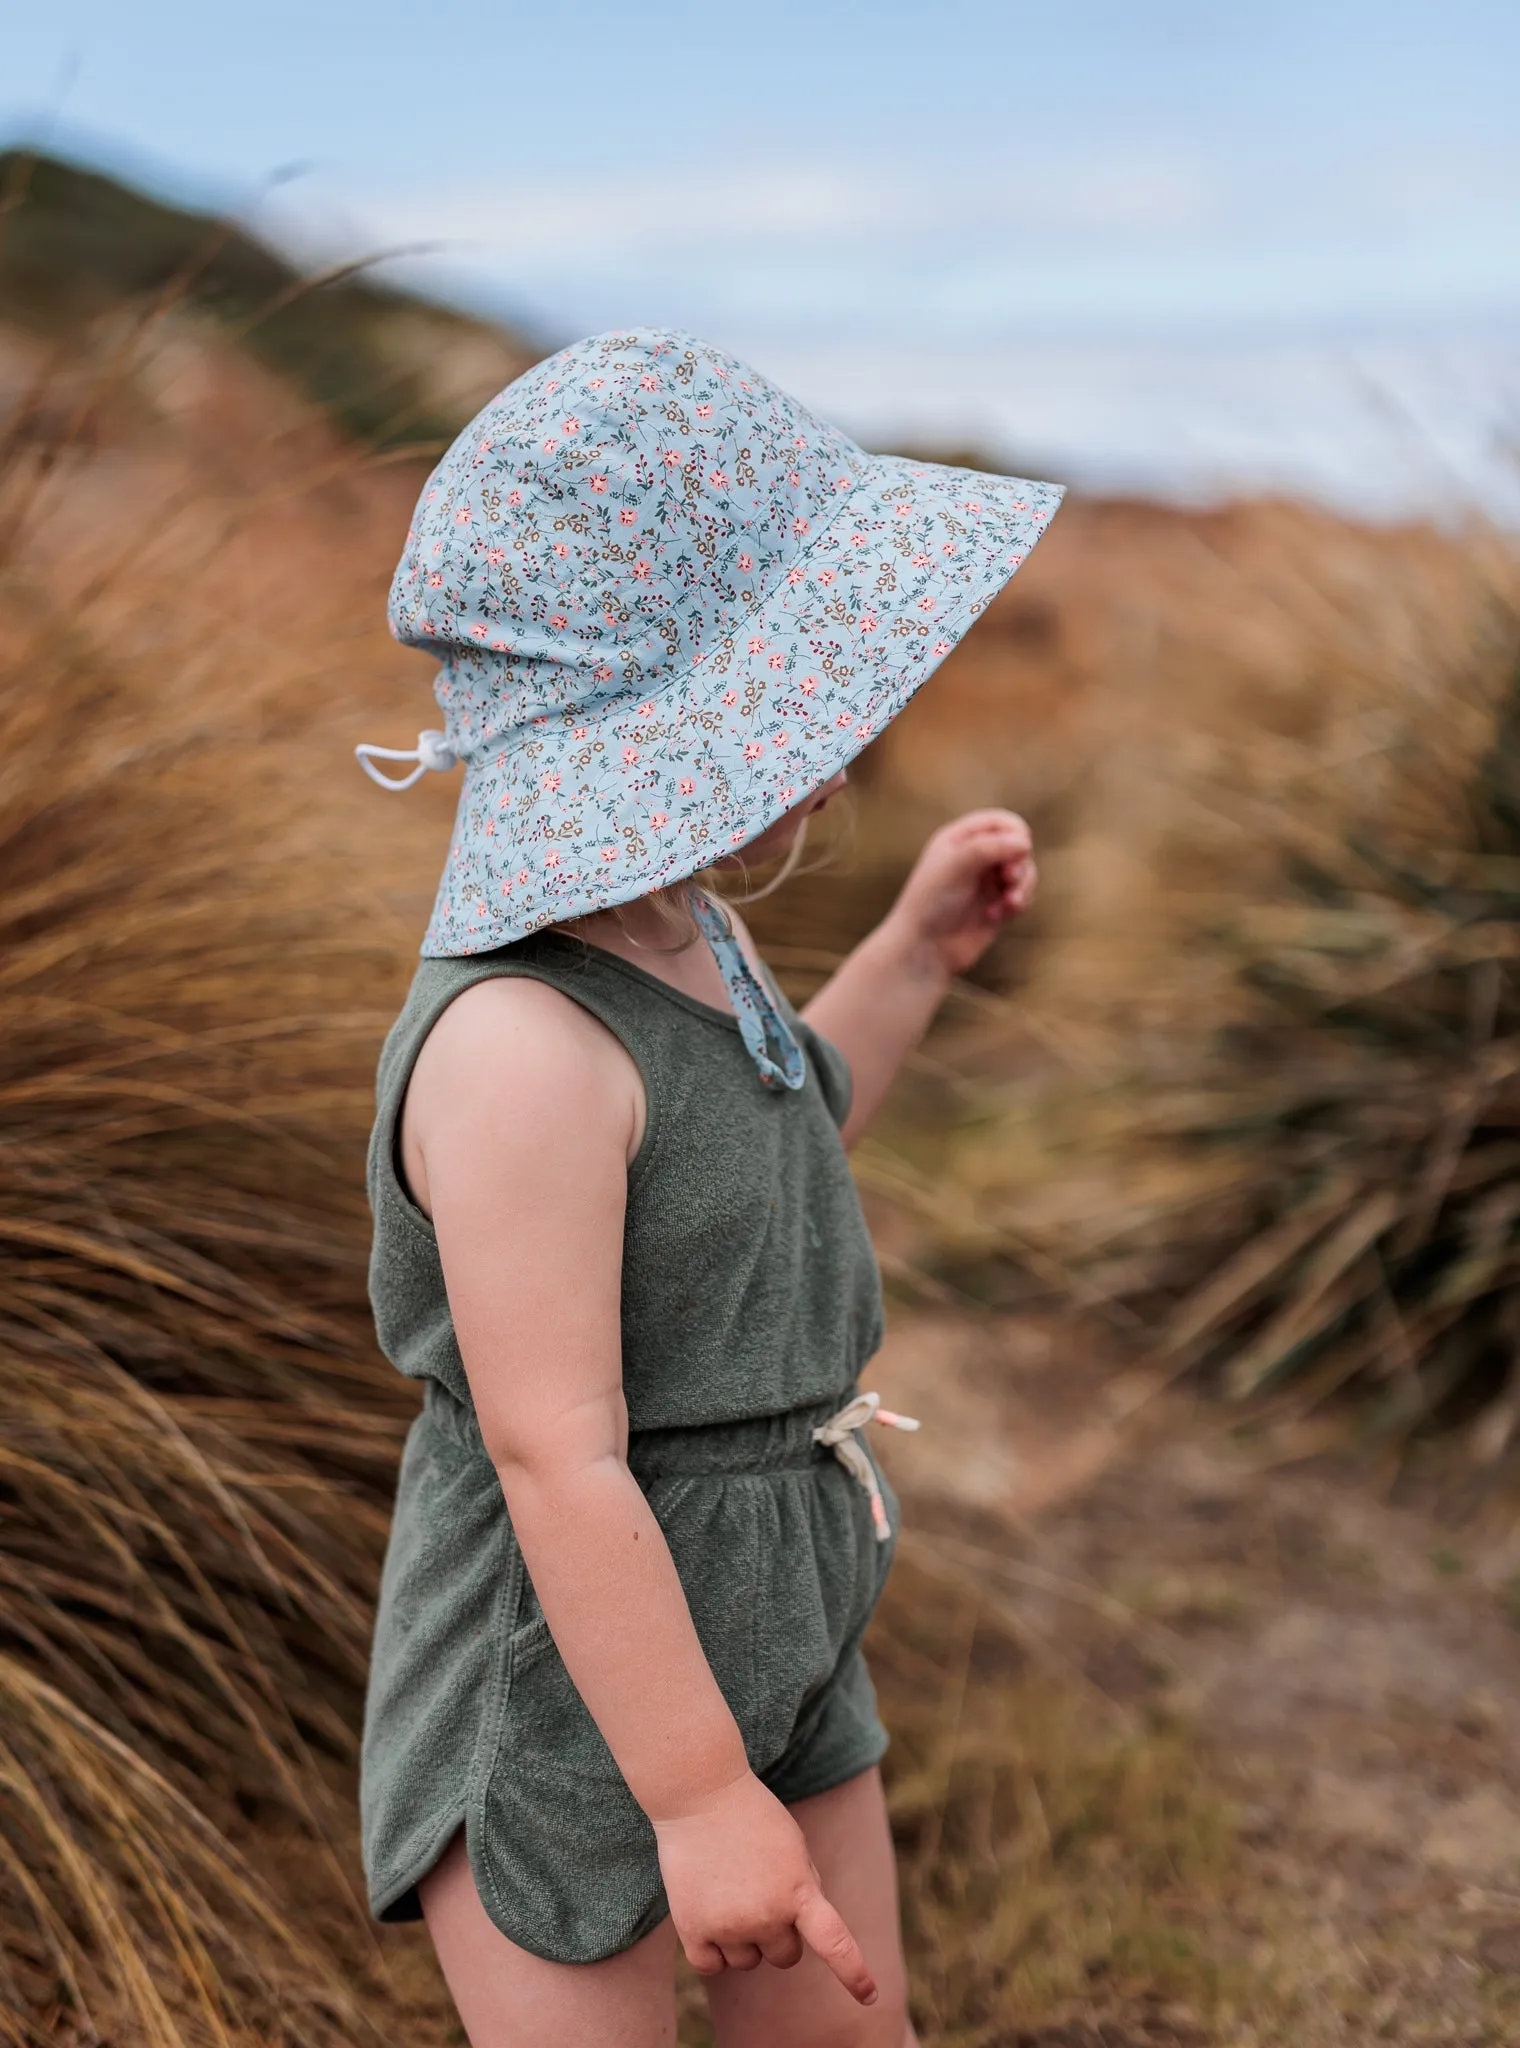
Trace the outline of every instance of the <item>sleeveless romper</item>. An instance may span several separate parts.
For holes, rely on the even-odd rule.
[[[630,1426],[628,1461],[668,1540],[703,1648],[762,1780],[788,1803],[834,1787],[876,1763],[887,1745],[859,1644],[885,1579],[893,1544],[878,1541],[866,1492],[811,1434],[848,1400],[882,1333],[879,1273],[839,1136],[851,1090],[846,1062],[773,992],[807,1056],[807,1082],[795,1093],[761,1087],[735,1020],[602,949],[543,932],[487,955],[424,961],[382,1053],[368,1180],[375,1228],[370,1287],[381,1348],[402,1372],[424,1381],[425,1401],[405,1446],[376,1623],[363,1737],[361,1796],[363,1851],[372,1907],[382,1921],[419,1918],[416,1886],[463,1824],[477,1890],[492,1920],[517,1944],[552,1961],[593,1962],[637,1942],[666,1912],[652,1831],[564,1667],[532,1590],[494,1467],[484,1449],[453,1329],[434,1232],[397,1175],[398,1128],[405,1089],[424,1039],[447,1005],[476,981],[525,974],[560,989],[612,1030],[640,1068],[647,1097],[647,1132],[629,1169],[621,1300],[623,1374]]]

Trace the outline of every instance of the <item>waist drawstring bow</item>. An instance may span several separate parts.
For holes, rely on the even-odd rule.
[[[878,1392],[858,1394],[831,1418],[812,1432],[813,1441],[832,1452],[868,1496],[877,1541],[890,1541],[891,1528],[875,1467],[856,1433],[872,1422],[910,1432],[918,1430],[921,1424],[916,1419],[882,1408]]]

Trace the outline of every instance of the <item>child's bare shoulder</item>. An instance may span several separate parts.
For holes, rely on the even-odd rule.
[[[625,1095],[630,1078],[638,1084],[638,1069],[618,1038],[582,1005],[548,983],[527,975],[496,975],[473,984],[452,1001],[430,1030],[414,1070],[411,1092],[429,1096],[452,1091],[464,1079],[482,1104],[504,1089],[521,1101],[525,1090],[557,1097],[569,1092],[583,1101],[605,1089]]]

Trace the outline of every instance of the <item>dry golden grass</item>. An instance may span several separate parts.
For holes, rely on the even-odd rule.
[[[878,1184],[923,1219],[943,1273],[1004,1301],[1067,1294],[1126,1332],[1167,1375],[1203,1365],[1236,1397],[1281,1387],[1305,1411],[1353,1385],[1378,1397],[1360,1416],[1395,1436],[1436,1415],[1472,1417],[1476,1455],[1498,1461],[1520,1423],[1520,1382],[1513,1363],[1520,1243],[1515,1234],[1517,857],[1520,853],[1520,639],[1512,561],[1492,554],[1488,601],[1448,649],[1445,676],[1356,673],[1328,730],[1284,760],[1267,745],[1210,762],[1212,809],[1229,829],[1199,834],[1179,801],[1154,865],[1157,893],[1110,941],[1072,931],[1024,1000],[1054,1026],[1070,1000],[1066,1074],[990,1075],[964,1093],[958,1132],[942,1123],[916,1162],[875,1159]],[[1165,870],[1192,864],[1187,880],[1165,884]]]
[[[264,1811],[297,1819],[340,1890],[353,1888],[346,1778],[391,1473],[409,1402],[374,1363],[362,1310],[364,1207],[357,1166],[367,1108],[366,1069],[398,967],[391,948],[365,943],[336,865],[312,849],[296,886],[286,850],[303,839],[301,790],[239,760],[240,724],[206,692],[238,643],[204,639],[213,564],[190,553],[184,618],[168,611],[175,583],[143,568],[165,530],[119,533],[120,559],[92,590],[50,538],[94,480],[76,471],[77,442],[15,438],[0,487],[13,541],[0,569],[0,1128],[0,1328],[4,1482],[0,1497],[0,1676],[6,1734],[0,1849],[6,2027],[17,2040],[102,2035],[153,2042],[354,2036],[355,2005],[332,1958],[307,1941],[229,1836]],[[111,403],[126,362],[97,377],[96,402]]]

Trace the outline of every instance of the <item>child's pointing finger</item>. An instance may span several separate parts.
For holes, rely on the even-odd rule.
[[[814,1890],[797,1914],[796,1926],[799,1934],[857,2001],[864,2006],[874,2005],[878,1996],[877,1986],[856,1941],[841,1917],[820,1891]]]

